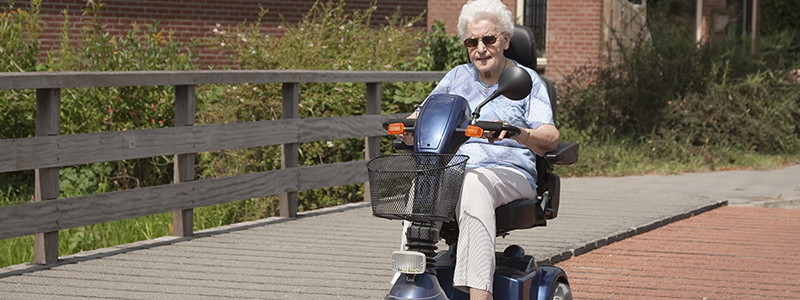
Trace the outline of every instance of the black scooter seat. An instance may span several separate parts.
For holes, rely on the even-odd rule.
[[[498,236],[506,234],[507,232],[519,229],[525,229],[540,226],[546,226],[546,220],[544,211],[541,204],[535,199],[518,199],[495,209],[496,219],[496,228]],[[445,239],[449,246],[456,241],[458,237],[458,226],[456,221],[445,222],[441,228],[440,237]]]
[[[495,209],[497,230],[498,234],[518,229],[525,229],[537,226],[542,226],[546,225],[546,220],[544,215],[544,211],[541,204],[535,199],[518,199]]]

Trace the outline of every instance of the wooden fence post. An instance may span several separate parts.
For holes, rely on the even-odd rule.
[[[53,89],[36,89],[36,96],[37,102],[36,113],[36,136],[51,136],[58,135],[60,131],[60,89],[57,88]],[[59,167],[47,168],[35,169],[35,192],[34,201],[44,201],[57,199],[59,195]],[[39,264],[50,264],[58,262],[58,231],[54,231],[34,234],[34,263]]]
[[[372,83],[367,83],[366,96],[366,104],[365,115],[381,115],[381,82],[374,82]],[[380,147],[381,137],[365,137],[365,159],[367,161],[380,155]],[[371,202],[369,181],[364,183],[364,202]]]
[[[175,127],[186,126],[193,126],[195,122],[196,103],[195,98],[195,85],[177,85],[175,88],[175,104],[174,108],[175,118]],[[194,180],[195,174],[195,159],[196,153],[175,154],[174,165],[174,183],[188,182]],[[193,236],[193,209],[188,209],[173,211],[173,236],[182,237]]]
[[[283,83],[282,88],[283,94],[282,115],[282,119],[295,119],[299,118],[299,83]],[[297,196],[297,191],[282,193],[280,197],[280,216],[293,218],[297,216],[298,205]],[[298,167],[299,153],[298,143],[281,144],[281,169]]]

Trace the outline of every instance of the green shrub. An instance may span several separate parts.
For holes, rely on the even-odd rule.
[[[800,88],[797,83],[790,82],[784,77],[769,71],[764,71],[728,82],[715,84],[703,94],[693,93],[679,101],[670,102],[664,111],[667,118],[658,132],[661,136],[696,146],[715,145],[730,145],[740,149],[762,153],[797,153],[800,149],[800,93]]]
[[[83,27],[80,36],[75,40],[68,35],[69,21],[65,10],[61,48],[49,52],[48,61],[49,69],[57,71],[128,71],[151,70],[190,70],[198,68],[197,59],[192,50],[194,45],[184,45],[173,37],[172,33],[162,31],[158,20],[142,28],[134,22],[125,35],[113,36],[109,34],[101,17],[102,2],[98,1],[84,10],[84,14],[92,17],[88,25]],[[166,127],[173,126],[174,86],[143,86],[139,87],[82,88],[63,89],[61,96],[62,134],[69,134]],[[62,189],[62,197],[171,183],[172,179],[172,166],[169,158],[155,157],[151,158],[94,164],[87,166],[73,166],[62,168],[61,185],[70,188]],[[71,176],[79,173],[83,176]]]
[[[37,58],[40,44],[38,37],[40,30],[39,12],[40,0],[33,0],[29,11],[18,8],[14,9],[12,4],[3,8],[0,14],[0,72],[28,72],[42,70],[43,66],[37,64]],[[0,139],[13,138],[21,138],[33,136],[35,132],[35,123],[34,114],[36,101],[35,91],[27,90],[0,90],[0,135]],[[20,172],[0,173],[0,206],[9,205],[30,201],[34,192],[33,181],[33,170]]]
[[[436,20],[434,25],[432,25],[430,33],[421,39],[422,46],[415,59],[414,71],[448,71],[457,66],[468,62],[467,52],[459,38],[446,32],[446,27],[441,20]]]
[[[142,29],[134,23],[125,36],[110,36],[99,14],[103,3],[97,0],[83,12],[93,17],[78,37],[68,35],[69,21],[65,10],[60,47],[51,51],[46,62],[38,63],[38,9],[40,1],[32,1],[31,11],[4,9],[1,21],[0,40],[8,58],[0,60],[0,72],[52,71],[120,71],[143,70],[188,70],[197,68],[196,58],[191,49],[192,45],[183,45],[169,33],[161,31],[158,20]],[[174,87],[116,87],[112,88],[70,88],[61,90],[61,134],[69,134],[112,131],[173,126]],[[61,198],[92,194],[143,186],[166,184],[172,182],[172,167],[170,158],[152,158],[61,167],[59,181]],[[166,235],[171,218],[169,214],[156,215],[64,230],[60,231],[59,255],[63,255]],[[2,90],[0,94],[0,106],[4,117],[0,118],[0,139],[31,137],[35,135],[35,90]],[[13,205],[33,200],[33,171],[0,173],[0,205]],[[32,260],[32,238],[27,236],[0,241],[0,253],[15,253],[11,256],[1,255],[0,267]]]
[[[790,49],[779,49],[791,53],[793,62],[797,62],[800,58],[800,2],[792,0],[763,0],[758,2],[761,16],[767,16],[760,19],[760,34],[768,36],[776,36],[782,39],[791,39],[795,41],[794,43],[775,43],[780,46],[790,45]]]
[[[283,37],[278,38],[266,36],[261,32],[260,19],[251,24],[243,23],[233,28],[218,27],[213,29],[215,35],[205,43],[217,48],[241,69],[371,70],[409,70],[413,56],[418,48],[417,41],[426,33],[411,27],[422,18],[401,19],[399,11],[378,28],[370,27],[370,20],[375,7],[346,14],[344,1],[317,2],[297,25],[282,21]],[[226,123],[280,119],[282,110],[281,86],[274,84],[241,84],[224,88],[219,98],[198,104],[198,123]],[[366,85],[362,83],[302,83],[300,87],[300,118],[356,115],[365,113]],[[259,147],[255,148],[205,153],[199,155],[200,177],[207,178],[276,169],[280,167],[280,147]],[[300,145],[300,166],[306,166],[364,159],[363,138],[305,143]],[[299,192],[298,197],[298,211],[306,210],[363,200],[363,186],[359,184]],[[217,209],[232,210],[225,216],[232,222],[262,218],[277,215],[277,196],[264,199],[256,199]],[[411,111],[413,104],[392,96],[400,90],[409,92],[405,96],[421,101],[424,96],[412,88],[398,84],[386,83],[383,90],[383,98],[390,101],[383,104],[384,112]],[[267,11],[262,9],[261,16]]]
[[[416,71],[448,71],[458,65],[468,62],[466,52],[459,38],[446,32],[446,28],[440,20],[436,20],[429,33],[421,38],[418,51],[416,51],[413,61],[406,64],[405,69]],[[436,82],[416,82],[412,83],[384,83],[384,98],[388,97],[393,105],[384,109],[384,113],[411,112],[435,87]],[[390,146],[388,141],[382,145]],[[391,151],[389,147],[385,151]]]
[[[652,42],[643,38],[632,47],[620,47],[618,54],[609,56],[620,60],[606,63],[603,67],[583,67],[567,77],[559,84],[561,103],[558,122],[568,127],[566,133],[587,142],[601,142],[623,139],[643,143],[665,143],[659,147],[672,150],[653,154],[675,159],[696,154],[692,147],[727,147],[767,154],[791,154],[800,152],[799,106],[800,85],[789,73],[799,65],[789,49],[794,49],[800,42],[784,35],[760,37],[753,53],[748,39],[730,36],[720,40],[712,39],[700,45],[693,43],[689,29],[667,13],[660,3],[648,8],[648,26],[652,35]]]
[[[5,7],[0,15],[0,72],[28,72],[41,70],[43,66],[36,64],[40,45],[38,38],[40,31],[39,10],[40,0],[31,1],[31,11],[26,11],[19,8],[13,10],[13,6]],[[29,113],[35,110],[35,95],[32,91],[18,90],[1,90],[0,95],[0,107],[2,107],[0,122],[0,138],[17,138],[33,136],[35,125],[34,115]]]
[[[13,9],[13,5],[4,8],[0,16],[0,59],[0,72],[24,72],[37,70],[37,60],[40,44],[38,37],[40,33],[39,8],[42,0],[32,0],[30,12],[20,9],[22,8]]]

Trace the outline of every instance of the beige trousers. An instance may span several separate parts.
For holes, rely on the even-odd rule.
[[[496,229],[495,208],[518,199],[532,199],[536,197],[536,193],[522,172],[516,169],[508,167],[500,167],[488,168],[481,167],[470,169],[466,172],[460,199],[456,207],[456,218],[460,230],[457,246],[456,264],[453,282],[455,287],[467,293],[470,287],[492,292],[493,280],[495,265]],[[405,229],[410,226],[410,222],[405,222],[402,238],[401,250],[405,250]]]

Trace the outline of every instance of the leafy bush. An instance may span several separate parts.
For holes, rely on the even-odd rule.
[[[37,58],[40,44],[38,37],[40,30],[38,12],[41,0],[33,0],[30,11],[19,9],[13,9],[14,6],[4,7],[0,16],[0,72],[26,72],[42,70],[42,66],[37,64]],[[20,138],[33,136],[35,132],[35,122],[34,115],[36,100],[34,91],[26,90],[0,90],[0,134],[0,138]],[[20,203],[30,201],[34,192],[33,181],[34,171],[25,171],[21,172],[0,173],[0,206]]]
[[[370,19],[375,7],[346,14],[344,1],[332,2],[317,2],[297,25],[282,21],[283,37],[278,38],[262,35],[259,20],[251,24],[242,23],[234,28],[217,27],[212,30],[215,34],[207,43],[219,49],[242,69],[368,70],[409,70],[412,54],[417,51],[417,42],[425,33],[411,27],[422,18],[401,19],[399,11],[379,28],[370,28]],[[280,119],[282,110],[281,86],[273,84],[242,84],[225,88],[220,98],[199,104],[198,123],[224,123]],[[353,83],[303,83],[300,87],[300,118],[356,115],[365,113],[366,84]],[[199,165],[203,166],[199,176],[205,178],[276,169],[280,167],[280,150],[277,146],[204,153],[199,156]],[[363,138],[305,143],[300,145],[300,166],[350,161],[363,159]],[[359,184],[300,192],[298,196],[299,211],[363,200],[363,187]],[[228,214],[233,222],[276,215],[277,196],[238,203],[236,211]],[[404,101],[392,101],[392,96],[402,85],[387,84],[393,88],[383,89],[383,97],[391,101],[384,111],[410,111],[413,106]],[[420,101],[424,97],[413,89],[407,89],[415,96],[405,95]],[[260,212],[246,217],[252,211]],[[262,9],[261,16],[267,11]]]
[[[800,56],[800,2],[792,0],[763,0],[759,2],[761,16],[770,16],[760,19],[760,34],[771,36],[778,36],[783,39],[791,39],[795,41],[794,43],[778,43],[778,45],[791,45],[790,49],[781,49],[792,54],[795,62]]]
[[[68,33],[69,23],[66,12],[60,49],[49,53],[47,63],[37,65],[38,47],[38,1],[33,1],[31,12],[19,10],[4,13],[2,18],[3,28],[3,49],[12,50],[14,55],[1,61],[12,63],[0,67],[5,71],[64,70],[107,71],[154,70],[188,70],[197,68],[196,59],[190,50],[173,38],[171,33],[165,35],[160,29],[157,21],[142,30],[135,23],[125,36],[109,36],[99,15],[102,4],[98,1],[84,11],[92,16],[90,26],[84,27],[78,41],[73,43]],[[112,88],[81,88],[63,89],[61,95],[61,134],[113,131],[144,128],[167,127],[173,124],[174,87],[116,87]],[[61,168],[61,196],[65,197],[104,192],[112,190],[169,183],[172,179],[170,162],[164,158],[153,158]],[[4,90],[0,106],[7,110],[1,124],[0,138],[17,138],[35,136],[35,90]],[[2,186],[18,199],[25,194],[30,195],[33,181],[32,172],[0,173],[0,182],[10,183]],[[24,189],[13,189],[17,185]]]
[[[414,70],[419,71],[448,71],[457,66],[468,62],[468,55],[460,39],[446,32],[446,27],[442,21],[436,20],[434,25],[431,28],[431,32],[420,40],[423,46],[415,58]]]
[[[448,71],[458,65],[468,62],[466,52],[459,38],[446,32],[446,28],[440,20],[436,20],[429,33],[421,38],[418,51],[416,51],[413,62],[407,63],[405,69],[416,71]],[[395,107],[390,107],[384,111],[388,113],[413,111],[415,105],[420,104],[423,98],[432,91],[436,83],[432,82],[415,82],[413,83],[388,83],[384,85],[385,92],[384,97],[389,96]],[[388,142],[383,144],[388,146]]]
[[[684,98],[679,102],[669,102],[665,112],[669,119],[665,120],[664,127],[658,132],[665,137],[672,137],[679,141],[697,146],[712,145],[730,145],[740,149],[756,151],[762,153],[797,153],[800,149],[800,90],[799,85],[790,82],[784,77],[768,71],[751,74],[738,80],[716,84],[707,90],[705,94],[693,93]]]
[[[30,11],[26,11],[18,8],[14,11],[13,6],[5,7],[0,15],[0,58],[0,72],[24,72],[37,70],[37,60],[40,44],[38,40],[38,36],[40,32],[39,21],[39,8],[42,0],[34,0],[30,3],[31,7]]]
[[[585,67],[566,77],[561,86],[559,122],[568,127],[567,133],[586,141],[602,141],[630,139],[640,143],[662,143],[659,147],[672,150],[653,154],[673,158],[693,155],[692,147],[720,146],[762,153],[800,153],[800,105],[798,98],[800,87],[795,78],[790,78],[789,71],[798,67],[789,49],[794,49],[799,42],[781,35],[760,38],[754,52],[750,51],[749,39],[730,37],[720,40],[713,39],[696,46],[688,28],[670,16],[659,3],[648,9],[648,26],[652,35],[652,44],[643,38],[631,48],[620,47],[620,61],[615,64],[610,62],[603,67]]]
[[[19,8],[15,10],[11,7],[4,7],[0,17],[0,72],[27,72],[41,70],[42,66],[37,64],[37,60],[40,43],[38,39],[40,29],[39,25],[38,10],[41,0],[31,1],[31,11],[26,11]],[[0,118],[0,138],[18,138],[32,136],[35,129],[35,122],[33,114],[29,114],[35,107],[35,94],[29,91],[13,90],[1,90],[0,95],[0,102],[3,118]]]
[[[4,9],[1,21],[0,46],[10,55],[0,63],[1,72],[56,71],[190,70],[198,67],[190,45],[184,46],[169,33],[162,32],[157,21],[142,29],[135,23],[125,36],[112,36],[107,32],[99,14],[103,4],[98,0],[83,12],[92,16],[89,26],[84,27],[77,38],[69,35],[69,22],[65,11],[61,48],[50,51],[46,63],[38,63],[38,9],[40,1],[32,1],[30,11]],[[71,88],[61,90],[61,134],[68,134],[113,131],[173,126],[174,87],[116,87],[112,88]],[[170,183],[172,179],[171,158],[158,157],[153,158],[60,167],[60,197],[71,197],[136,187]],[[168,214],[156,215],[59,231],[61,255],[166,235],[171,218]],[[4,117],[0,119],[0,139],[30,137],[35,135],[35,90],[2,90],[0,94],[0,104]],[[33,196],[33,171],[0,173],[0,205],[11,205],[31,201]],[[1,266],[32,260],[32,238],[27,236],[0,241],[0,253],[15,253],[9,259],[0,261]]]
[[[123,36],[113,36],[109,34],[100,16],[103,3],[98,1],[85,9],[84,14],[92,16],[88,26],[84,26],[78,40],[73,42],[68,33],[69,20],[65,11],[61,48],[48,54],[48,65],[50,70],[113,71],[164,70],[191,70],[198,68],[197,59],[191,50],[193,45],[185,46],[172,36],[172,32],[166,33],[160,29],[160,22],[156,21],[142,28],[136,23]],[[165,127],[173,126],[174,86],[144,86],[139,87],[85,88],[63,89],[61,97],[62,134],[69,134]],[[71,196],[170,183],[172,179],[171,160],[163,157],[150,158],[62,168],[61,185],[70,188],[62,189],[62,196]],[[86,188],[74,190],[77,186]],[[83,176],[71,176],[79,173]]]

